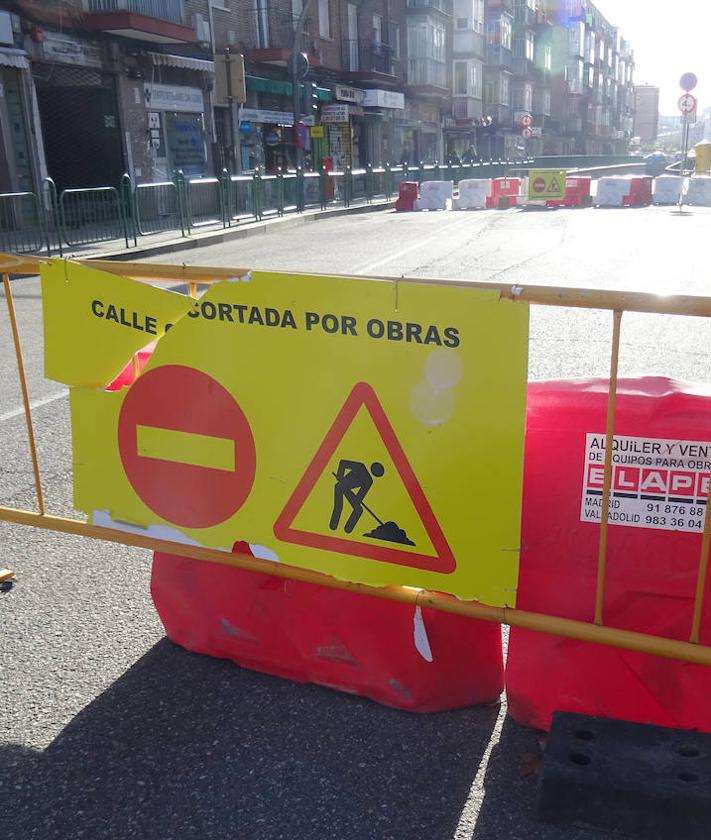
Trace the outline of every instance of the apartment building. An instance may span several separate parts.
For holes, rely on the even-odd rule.
[[[303,0],[0,0],[0,163],[0,190],[29,189],[50,174],[60,187],[117,184],[125,171],[140,182],[167,179],[178,169],[189,175],[262,167],[270,171],[295,165],[299,146],[306,167],[317,167],[326,158],[336,167],[401,162],[568,153],[593,154],[624,151],[632,134],[634,57],[630,46],[588,0],[311,0],[304,20],[298,93],[300,124],[295,130],[290,60],[294,31]],[[230,106],[216,85],[217,65],[226,52],[245,65],[245,101]]]

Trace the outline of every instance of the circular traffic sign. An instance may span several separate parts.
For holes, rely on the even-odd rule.
[[[533,130],[529,127],[525,127],[522,132],[522,136],[526,139],[530,139],[533,135]]]
[[[690,72],[683,74],[680,80],[680,85],[682,89],[688,93],[690,91],[694,89],[697,85],[698,81],[697,76],[693,73]]]
[[[533,184],[533,188],[534,192],[539,193],[544,192],[546,188],[546,183],[545,178],[539,177],[534,180]]]
[[[523,126],[527,128],[531,126],[533,121],[533,117],[530,113],[526,113],[521,116],[520,122]]]
[[[696,98],[689,93],[685,93],[678,101],[678,106],[680,111],[685,114],[691,113],[696,110],[697,102]]]
[[[231,394],[215,379],[194,368],[178,365],[168,365],[152,369],[138,378],[129,389],[120,411],[118,423],[118,441],[120,457],[128,480],[143,503],[164,520],[187,528],[206,528],[219,524],[234,514],[245,502],[253,485],[256,469],[256,451],[251,429],[243,412]]]

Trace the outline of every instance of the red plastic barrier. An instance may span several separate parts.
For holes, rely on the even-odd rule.
[[[134,363],[132,359],[111,383],[106,386],[106,390],[115,391],[132,384],[134,380]],[[138,369],[139,375],[152,355],[153,349],[152,345],[149,349],[140,350],[137,354],[138,360]]]
[[[399,186],[399,196],[396,202],[395,207],[396,211],[414,211],[414,204],[418,197],[418,186],[417,182],[401,182]]]
[[[599,496],[601,464],[591,472],[585,469],[587,433],[605,435],[608,382],[603,379],[533,383],[529,387],[524,483],[521,563],[517,608],[591,622],[594,611],[599,525],[581,519],[584,471],[594,505]],[[711,668],[512,628],[506,674],[509,711],[517,722],[547,730],[554,709],[711,732]],[[659,529],[660,519],[653,528],[618,524],[609,526],[604,621],[611,626],[683,640],[689,640],[701,539],[700,528],[694,533]],[[662,378],[644,378],[619,381],[615,436],[705,442],[711,441],[711,397],[708,390]],[[614,458],[629,460],[616,464],[614,492],[629,495],[612,496],[617,516],[637,493],[644,517],[665,517],[664,526],[671,526],[677,508],[688,514],[704,510],[695,499],[703,490],[704,471],[689,480],[688,471],[672,464],[654,478],[652,467],[636,466],[631,459],[664,457],[652,453],[619,451]],[[711,645],[711,586],[709,582],[700,641]],[[705,470],[708,452],[699,449],[698,470]],[[642,487],[659,495],[663,499],[641,499]],[[668,501],[672,485],[676,496],[681,502]]]
[[[564,198],[560,199],[550,199],[546,201],[546,207],[588,207],[592,205],[591,188],[591,176],[567,176]]]
[[[499,209],[504,209],[516,205],[521,186],[521,178],[492,178],[491,194],[486,198],[486,207],[490,209],[494,208]]]
[[[630,206],[634,207],[651,205],[653,198],[653,178],[650,176],[635,176],[630,179],[630,187],[629,194],[623,197],[623,206]]]
[[[494,701],[504,689],[500,626],[424,609],[422,615],[432,659],[429,663],[416,648],[414,640],[415,607],[358,594],[166,554],[154,554],[151,588],[154,602],[170,640],[192,651],[231,660],[242,666],[301,682],[309,682],[369,697],[386,705],[417,712],[432,712]]]

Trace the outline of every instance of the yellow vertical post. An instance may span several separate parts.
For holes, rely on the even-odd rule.
[[[30,403],[18,326],[10,282],[9,274],[3,274],[3,283],[10,320],[18,368],[19,379],[22,393],[29,444],[33,467],[37,502],[39,514],[44,515],[45,511],[44,501],[39,468],[39,463],[32,420]]]
[[[613,328],[610,367],[604,469],[603,492],[599,541],[594,623],[599,625],[603,624],[603,607],[606,565],[607,537],[612,474],[612,459],[614,440],[614,426],[619,356],[620,334],[622,311],[616,310],[613,314]]]
[[[709,480],[706,502],[706,509],[703,534],[700,554],[693,615],[690,642],[699,644],[699,637],[708,567],[709,549],[711,542],[711,517],[708,513],[709,505],[711,505],[711,480]]]

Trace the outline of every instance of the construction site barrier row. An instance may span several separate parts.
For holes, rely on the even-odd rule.
[[[310,275],[308,280],[297,275],[283,272],[278,275],[261,274],[249,268],[221,268],[194,266],[178,266],[101,261],[47,261],[42,258],[0,255],[0,268],[15,348],[33,471],[37,506],[36,511],[0,507],[0,520],[85,537],[144,548],[161,554],[218,564],[260,574],[397,602],[421,609],[428,609],[516,628],[699,665],[711,665],[711,646],[702,643],[702,622],[708,575],[708,558],[711,541],[711,517],[705,516],[711,497],[710,470],[706,471],[701,465],[680,470],[695,475],[692,479],[695,516],[689,528],[671,524],[675,514],[660,512],[659,516],[669,516],[669,529],[692,531],[684,534],[684,551],[693,551],[695,556],[693,593],[690,593],[690,609],[680,623],[687,628],[679,636],[669,637],[635,629],[634,615],[627,615],[615,607],[612,625],[606,612],[606,589],[609,575],[608,552],[611,525],[617,521],[618,497],[625,486],[612,455],[620,446],[616,432],[618,393],[626,397],[628,390],[618,385],[618,365],[623,316],[627,312],[711,318],[711,298],[680,295],[659,296],[651,294],[548,286],[512,286],[508,284],[439,279],[374,277],[353,279],[345,275]],[[441,529],[432,512],[395,432],[395,420],[384,415],[375,390],[364,382],[354,387],[333,426],[273,528],[273,533],[290,545],[302,545],[304,554],[294,553],[301,563],[310,564],[314,546],[356,556],[361,549],[331,534],[326,527],[322,535],[310,530],[309,493],[319,486],[321,473],[327,464],[326,456],[332,457],[360,411],[365,410],[373,420],[397,470],[390,469],[390,474],[398,474],[407,486],[410,497],[424,523],[432,551],[423,555],[412,547],[426,541],[411,531],[409,536],[381,514],[361,504],[381,525],[371,533],[379,536],[390,528],[391,535],[384,547],[360,553],[367,559],[383,559],[385,563],[364,565],[356,557],[351,574],[347,564],[335,575],[304,566],[273,561],[266,550],[260,558],[260,546],[238,542],[231,546],[232,551],[206,547],[192,540],[178,542],[163,537],[164,531],[117,530],[115,523],[109,522],[110,527],[89,522],[55,515],[46,509],[18,323],[13,302],[13,283],[44,271],[43,289],[53,289],[51,299],[44,298],[45,316],[63,295],[90,294],[93,298],[92,313],[82,312],[81,317],[93,317],[97,323],[111,316],[108,302],[114,281],[125,278],[147,284],[146,295],[162,284],[185,284],[190,294],[183,304],[176,294],[165,298],[166,318],[177,319],[183,314],[193,313],[184,321],[196,330],[209,330],[218,320],[233,323],[234,312],[247,312],[247,305],[223,303],[244,289],[252,289],[244,282],[256,283],[274,295],[278,289],[317,288],[322,295],[337,294],[337,299],[356,291],[362,310],[354,307],[352,315],[341,316],[312,312],[305,312],[306,330],[325,342],[337,335],[344,339],[356,335],[355,324],[361,325],[360,313],[372,313],[363,297],[363,288],[373,289],[368,294],[388,296],[393,293],[399,312],[415,311],[421,302],[424,306],[420,311],[449,312],[445,304],[450,296],[460,309],[467,295],[476,294],[485,311],[484,323],[498,307],[504,306],[503,313],[510,327],[519,338],[526,336],[528,306],[556,307],[608,311],[611,317],[611,346],[609,379],[595,387],[596,410],[604,420],[604,430],[597,434],[593,443],[588,440],[587,497],[597,499],[586,527],[596,533],[590,602],[578,606],[573,617],[537,609],[523,609],[508,604],[514,602],[516,585],[520,586],[517,563],[512,559],[503,576],[492,582],[477,567],[477,557],[455,556],[447,541],[454,542],[454,532],[459,528],[470,539],[471,517]],[[438,347],[463,349],[463,329],[450,326],[441,330],[437,326],[371,317],[367,322],[367,332],[362,339],[380,347],[389,341],[387,353],[402,353],[406,343],[419,346],[430,341]],[[149,388],[161,366],[143,369],[148,358],[141,358],[141,342],[134,344],[133,359],[126,371],[129,387],[125,389],[122,416],[135,412],[136,401],[130,395]],[[450,594],[422,585],[397,585],[398,571],[404,569],[408,580],[419,581],[445,580],[439,572],[452,573],[452,592],[476,592],[476,599]],[[85,464],[91,464],[92,447],[102,447],[106,441],[93,440],[94,430],[75,426],[75,446],[84,446]],[[521,505],[521,483],[506,497],[511,499],[510,509],[502,512],[502,526],[507,536],[499,538],[506,542],[514,531],[508,529]],[[165,447],[173,443],[153,439],[145,432],[141,451],[154,458],[165,458]],[[522,376],[523,398],[525,403],[526,373],[525,354],[517,361],[500,360],[495,364],[510,365],[511,378]],[[199,456],[206,465],[219,463],[226,456],[222,449],[203,447]],[[191,508],[179,525],[201,527],[211,518]],[[446,365],[436,372],[438,388],[451,388],[456,379],[451,368]],[[156,424],[162,408],[156,404],[147,420],[138,414],[134,421],[137,429]],[[155,318],[141,320],[134,310],[133,327],[155,335]],[[274,341],[264,330],[248,334],[254,336],[256,359],[267,342]],[[292,327],[283,311],[280,322],[273,320],[273,326],[282,328],[281,332],[272,332],[270,336],[287,335]],[[180,368],[180,378],[173,380],[190,392],[191,368]],[[69,347],[65,361],[48,362],[47,376],[71,362]],[[487,381],[497,394],[502,385],[496,368]],[[86,389],[88,403],[106,397],[93,387]],[[97,462],[96,475],[80,477],[87,487],[106,466]],[[117,323],[131,325],[131,318],[121,309],[121,315],[114,314]],[[516,411],[512,410],[512,416],[505,418],[511,429],[519,429]],[[258,316],[264,325],[278,317],[263,310]],[[171,348],[179,347],[177,325],[165,336],[173,336]],[[370,482],[382,475],[382,466],[373,464]],[[704,434],[703,425],[699,423],[690,431],[689,438]],[[342,497],[356,509],[352,491],[342,491]],[[623,434],[645,436],[645,432],[632,432],[626,420],[623,425]],[[60,290],[61,283],[50,285],[51,277],[65,278],[68,285]],[[340,527],[340,509],[335,519],[335,506],[330,530]],[[529,399],[534,398],[542,386],[529,385]],[[514,451],[511,461],[515,485],[518,468]],[[434,410],[429,402],[416,410],[427,413]],[[466,309],[468,319],[479,317],[474,308]],[[678,587],[670,586],[669,597],[678,598]],[[378,374],[386,382],[393,372],[383,370]],[[388,567],[386,574],[373,572],[373,566]],[[571,554],[567,559],[573,569],[577,566],[577,558]],[[203,386],[197,377],[194,394],[199,395]],[[518,556],[519,546],[510,545],[506,550]],[[208,293],[198,296],[198,286],[208,286]],[[665,489],[663,505],[673,506]],[[437,425],[428,414],[425,422],[435,429]],[[124,469],[131,470],[131,460],[124,458]],[[247,335],[246,331],[233,330],[229,335]],[[521,425],[520,451],[523,451],[523,429]],[[163,339],[158,337],[157,349],[161,352]],[[401,563],[393,572],[388,563]],[[488,540],[487,535],[477,534],[477,540]],[[521,581],[525,580],[526,570],[522,565]],[[643,543],[635,542],[635,550],[640,551]],[[259,527],[255,520],[255,535],[260,536]],[[524,521],[527,498],[523,495]],[[77,404],[84,398],[78,389]],[[238,450],[249,437],[245,436],[238,445]],[[679,486],[679,492],[685,493],[683,481]],[[299,419],[294,405],[294,423]],[[571,544],[571,552],[582,549]],[[532,604],[536,602],[536,597],[526,598]],[[249,488],[240,488],[239,493],[249,492]],[[110,480],[102,473],[98,480]],[[75,271],[74,290],[70,283]],[[675,430],[674,437],[678,443],[679,432]],[[273,314],[280,311],[275,302]],[[660,504],[650,499],[645,504]],[[634,559],[642,563],[642,558],[636,555]],[[50,335],[45,341],[57,340]],[[73,398],[73,411],[78,410]],[[393,529],[401,535],[392,536]],[[269,534],[273,526],[269,519]],[[430,369],[425,376],[434,375]],[[251,405],[253,416],[257,410]],[[442,386],[443,378],[449,383]],[[93,504],[93,496],[87,504]]]

